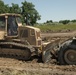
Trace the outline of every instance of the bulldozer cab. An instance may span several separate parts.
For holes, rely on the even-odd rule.
[[[42,41],[40,34],[40,30],[41,29],[30,26],[23,26],[22,24],[20,15],[18,14],[7,13],[5,14],[0,14],[0,40],[13,40],[22,42],[23,40],[23,42],[27,41],[30,45],[39,46],[40,45],[41,47]]]
[[[8,13],[4,14],[0,14],[0,37],[1,35],[0,39],[5,39],[5,37],[17,37],[18,35],[18,26],[21,25],[21,22],[19,18],[21,16],[18,14],[13,14]]]

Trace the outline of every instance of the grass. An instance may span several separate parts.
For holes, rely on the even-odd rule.
[[[35,27],[37,27],[41,29],[41,31],[60,31],[69,30],[73,30],[71,31],[76,30],[76,23],[71,23],[73,24],[65,24],[67,25],[61,24],[47,24],[39,25],[35,25]]]

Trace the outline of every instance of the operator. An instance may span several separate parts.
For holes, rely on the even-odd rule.
[[[14,36],[18,34],[18,31],[17,30],[18,26],[16,22],[15,17],[9,17],[8,20],[8,35],[10,36]]]

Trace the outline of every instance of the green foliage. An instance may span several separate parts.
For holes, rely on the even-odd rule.
[[[0,0],[0,13],[21,13],[21,9],[18,4],[16,4],[12,3],[12,6],[9,6],[5,4],[4,3],[2,0]]]
[[[60,20],[59,23],[68,24],[70,21],[71,20]]]
[[[30,25],[32,24],[33,25],[38,21],[36,20],[40,20],[40,15],[39,14],[35,8],[35,6],[31,3],[26,1],[26,0],[23,2],[22,3],[22,7],[18,7],[20,6],[17,4],[12,3],[12,6],[9,6],[5,4],[4,3],[2,0],[0,0],[0,13],[15,13],[22,14],[22,18],[23,16],[22,21]],[[25,19],[26,16],[26,21]]]
[[[6,6],[2,0],[0,0],[0,13],[4,13],[8,12],[9,8],[7,4]]]
[[[45,32],[50,31],[58,32],[59,31],[74,30],[76,30],[76,23],[68,24],[65,25],[60,23],[58,24],[54,24],[56,25],[51,24],[47,25],[49,24],[38,24],[34,26],[37,27],[41,29],[41,31]]]
[[[46,23],[53,23],[53,21],[51,20],[47,20]]]
[[[11,7],[9,7],[9,9],[10,11],[8,12],[13,13],[19,13],[20,15],[21,11],[21,10],[18,4],[15,4],[13,2]]]
[[[30,22],[33,26],[35,22],[36,23],[37,20],[40,20],[40,16],[36,9],[35,8],[35,7],[32,3],[28,2],[25,0],[26,1],[22,2],[22,15],[24,19],[24,23],[25,22],[30,25]]]
[[[74,20],[70,21],[72,22],[76,22],[75,18]]]

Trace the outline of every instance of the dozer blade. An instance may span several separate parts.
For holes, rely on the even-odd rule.
[[[45,50],[44,52],[43,50],[42,56],[43,62],[46,63],[50,62],[51,60],[52,54],[51,56],[51,51],[49,50]]]
[[[60,39],[55,39],[57,40],[54,40],[48,44],[47,43],[46,47],[43,48],[42,57],[43,62],[45,63],[49,63],[54,55],[56,55],[56,51],[54,50],[56,46],[57,47],[59,44]]]

